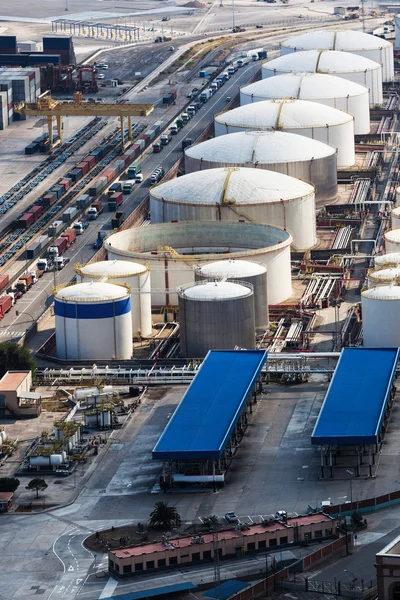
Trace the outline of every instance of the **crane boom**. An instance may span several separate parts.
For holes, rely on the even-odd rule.
[[[73,101],[59,101],[52,98],[49,92],[45,92],[38,99],[37,103],[31,103],[19,102],[14,104],[14,109],[17,113],[28,116],[38,116],[47,117],[48,121],[50,148],[51,152],[53,149],[53,118],[56,117],[58,133],[61,142],[62,140],[62,117],[73,116],[91,116],[108,117],[115,116],[120,118],[122,138],[122,144],[124,149],[124,117],[128,117],[128,136],[131,141],[132,139],[131,125],[133,116],[148,116],[154,109],[153,104],[142,104],[94,103],[83,102],[81,92],[75,92]]]

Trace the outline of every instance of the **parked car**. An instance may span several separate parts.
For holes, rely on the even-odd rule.
[[[230,523],[236,523],[238,522],[238,518],[236,514],[233,512],[227,512],[224,517],[227,522]]]

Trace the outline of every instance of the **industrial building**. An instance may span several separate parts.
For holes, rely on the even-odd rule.
[[[312,31],[292,37],[281,43],[281,54],[283,55],[294,52],[310,50],[328,50],[341,51],[358,55],[369,59],[382,65],[383,79],[384,82],[391,82],[394,78],[394,69],[393,46],[391,42],[380,37],[353,30],[325,30]]]
[[[130,260],[144,264],[149,264],[152,284],[152,307],[178,306],[177,288],[181,286],[195,281],[195,269],[207,263],[223,260],[238,259],[253,260],[266,266],[269,303],[274,304],[284,301],[291,295],[292,289],[290,261],[290,249],[293,239],[289,232],[277,227],[260,223],[209,221],[200,223],[194,221],[190,222],[165,223],[125,230],[109,236],[103,243],[109,260]]]
[[[374,475],[375,457],[381,444],[389,418],[394,396],[393,386],[400,352],[397,347],[384,347],[384,342],[372,348],[345,348],[342,352],[312,434],[311,444],[319,446],[321,455],[321,477],[334,476],[334,471],[340,469],[353,468],[357,478],[365,471],[370,477]],[[376,323],[377,330],[381,331],[381,323]],[[389,288],[377,288],[382,291]]]
[[[315,197],[317,203],[334,201],[337,197],[338,186],[337,181],[337,162],[335,149],[328,145],[315,140],[284,131],[271,129],[264,131],[245,131],[219,136],[191,146],[185,150],[185,170],[187,174],[194,172],[213,168],[228,167],[241,167],[263,169],[280,173],[311,183],[315,186]]]
[[[355,161],[354,138],[354,118],[349,114],[339,110],[312,102],[301,100],[270,100],[246,105],[215,116],[215,135],[217,136],[249,130],[261,131],[272,128],[294,133],[326,143],[337,150],[337,167],[351,167]]]
[[[24,370],[26,371],[7,371],[0,381],[0,417],[12,416],[19,418],[36,417],[40,415],[41,411],[41,394],[32,391],[32,371]],[[0,442],[2,443],[4,435],[2,430],[0,438]]]
[[[262,75],[263,79],[287,73],[303,72],[327,74],[343,78],[368,88],[370,107],[383,103],[382,72],[381,64],[370,59],[350,53],[333,50],[309,50],[284,55],[263,64],[262,69]]]
[[[219,168],[188,174],[153,187],[150,192],[150,207],[152,223],[195,220],[200,222],[213,220],[226,221],[244,220],[271,224],[289,230],[293,236],[293,243],[297,249],[306,250],[316,245],[315,192],[313,185],[288,176],[263,170],[252,170],[245,168],[235,167],[233,168]]]
[[[274,99],[291,98],[315,102],[347,112],[354,117],[354,126],[355,134],[368,134],[370,130],[369,95],[367,88],[361,85],[348,80],[330,75],[317,73],[289,73],[265,79],[241,88],[240,93],[240,102],[242,106],[256,102]]]
[[[152,459],[162,462],[161,485],[165,487],[183,483],[198,484],[215,486],[224,483],[227,471],[246,429],[253,405],[257,400],[254,390],[267,356],[266,352],[258,350],[248,351],[210,351],[201,366],[193,381],[187,390],[152,452]]]
[[[397,536],[381,550],[376,555],[375,560],[375,564],[377,580],[377,586],[378,600],[395,600],[399,592],[400,566],[400,536]]]
[[[321,513],[316,515],[301,515],[294,518],[288,518],[286,522],[276,521],[269,525],[254,524],[245,530],[233,529],[220,532],[216,534],[221,559],[240,558],[253,554],[259,551],[277,551],[288,544],[298,544],[330,538],[335,534],[336,520],[326,514]],[[211,532],[191,537],[176,537],[160,542],[151,543],[119,550],[110,550],[108,556],[109,571],[112,576],[127,577],[140,573],[194,565],[213,561],[215,542],[215,536]]]

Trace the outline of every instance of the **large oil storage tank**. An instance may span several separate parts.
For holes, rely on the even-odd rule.
[[[393,45],[388,41],[379,37],[359,31],[345,30],[332,30],[322,29],[308,32],[288,39],[281,43],[281,55],[293,52],[311,50],[327,50],[342,51],[355,54],[369,59],[379,63],[382,67],[383,81],[394,81],[394,60]]]
[[[397,229],[388,231],[384,234],[385,246],[386,252],[389,253],[396,252],[400,252],[400,229]]]
[[[315,73],[290,73],[264,79],[241,88],[240,93],[240,105],[272,99],[292,98],[320,103],[350,113],[354,118],[354,126],[355,134],[368,134],[370,130],[369,94],[366,87],[348,80],[330,75]]]
[[[128,261],[115,260],[113,261],[101,261],[81,266],[77,265],[75,269],[79,281],[97,281],[105,278],[109,283],[118,284],[124,284],[129,286],[131,291],[131,305],[132,327],[133,336],[147,336],[151,334],[152,329],[150,272],[148,267],[142,264],[135,263]]]
[[[191,221],[159,224],[125,230],[109,236],[104,243],[109,259],[123,259],[150,265],[153,306],[160,307],[178,304],[176,289],[180,286],[195,281],[195,270],[207,263],[219,260],[239,259],[252,260],[266,266],[267,270],[268,297],[271,305],[285,300],[292,294],[290,255],[290,246],[293,240],[289,232],[277,227],[261,223],[212,221],[202,222]]]
[[[362,303],[363,337],[364,346],[371,347],[400,347],[400,328],[398,324],[400,321],[400,286],[390,286],[381,286],[364,290],[361,295]]]
[[[54,303],[57,353],[58,358],[73,360],[86,359],[130,359],[132,352],[132,328],[130,294],[128,287],[106,283],[88,282],[69,286],[57,290]]]
[[[400,267],[389,267],[387,268],[370,270],[368,273],[368,288],[371,288],[383,285],[398,285],[400,282]]]
[[[337,76],[365,86],[369,91],[369,101],[371,106],[378,104],[382,104],[383,100],[382,77],[382,68],[380,64],[367,58],[353,54],[345,52],[325,50],[309,50],[294,54],[284,55],[267,62],[262,65],[262,79],[291,72],[306,72],[326,74]]]
[[[374,257],[374,263],[375,269],[381,269],[389,267],[395,267],[400,265],[400,252],[395,252],[391,253],[380,255]]]
[[[326,143],[337,150],[337,167],[348,167],[353,165],[355,161],[354,138],[354,118],[347,113],[336,109],[312,102],[300,100],[268,100],[236,108],[218,115],[214,118],[215,124],[215,135],[219,136],[240,131],[253,130],[260,131],[272,128],[302,135]]]
[[[316,244],[315,189],[310,184],[282,174],[270,171],[236,167],[232,168],[219,168],[188,174],[153,187],[150,192],[150,209],[152,223],[195,220],[200,221],[232,221],[245,220],[266,223],[287,229],[292,233],[295,247],[300,250],[310,249]]]
[[[391,225],[392,229],[399,229],[400,227],[400,207],[395,207],[391,212]]]
[[[191,358],[204,357],[209,350],[222,349],[232,349],[237,346],[246,349],[255,349],[255,324],[253,290],[250,283],[222,281],[224,282],[199,282],[178,288],[179,304],[179,323],[181,351],[182,356]]]
[[[196,274],[196,279],[200,280],[209,279],[217,281],[224,279],[232,281],[238,280],[247,282],[252,284],[254,295],[255,325],[257,330],[264,331],[269,328],[269,318],[267,288],[267,270],[265,266],[255,262],[240,260],[230,260],[226,261],[219,261],[203,265]]]
[[[249,131],[234,133],[228,136],[219,136],[190,147],[185,150],[185,169],[186,173],[214,168],[239,166],[274,171],[312,183],[315,187],[315,197],[317,202],[326,203],[337,199],[337,165],[335,149],[328,145],[309,138],[286,132],[271,130],[265,131]]]

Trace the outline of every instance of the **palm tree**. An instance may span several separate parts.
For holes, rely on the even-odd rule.
[[[177,511],[176,507],[169,506],[167,502],[159,501],[155,503],[154,510],[150,514],[150,525],[155,526],[161,526],[168,529],[171,525],[179,526],[181,522],[180,514]]]

